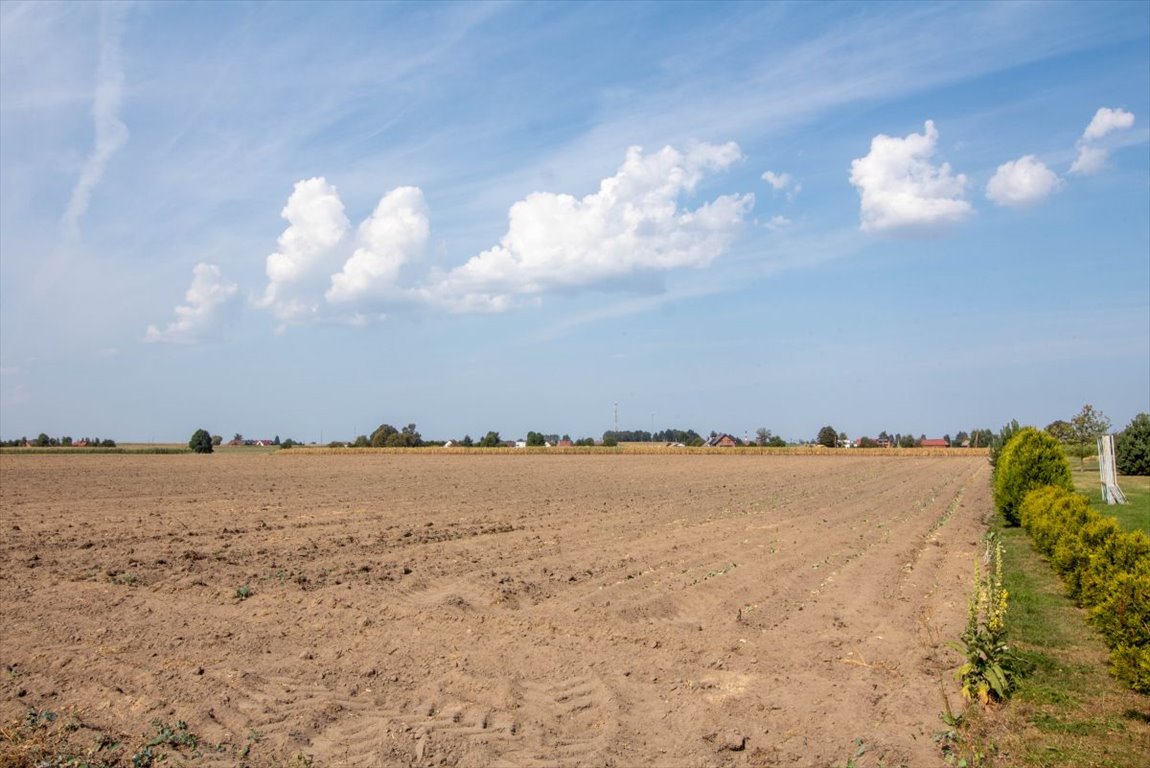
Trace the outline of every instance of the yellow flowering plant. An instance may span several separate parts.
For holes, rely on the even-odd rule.
[[[987,538],[984,560],[986,569],[976,563],[973,589],[968,599],[968,616],[966,628],[961,637],[961,645],[954,646],[967,658],[955,675],[961,681],[962,692],[967,701],[976,699],[983,704],[1007,699],[1015,685],[1017,661],[1007,642],[1006,616],[1009,596],[1002,579],[1002,544],[992,535]]]

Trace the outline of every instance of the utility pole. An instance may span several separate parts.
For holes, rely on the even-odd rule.
[[[618,404],[616,401],[614,404],[614,431],[616,439],[618,438]]]

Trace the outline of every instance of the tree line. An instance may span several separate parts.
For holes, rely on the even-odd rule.
[[[36,438],[22,437],[15,439],[0,442],[0,447],[92,447],[113,448],[117,446],[116,442],[111,439],[105,439],[85,437],[75,440],[71,436],[53,437],[41,432]]]

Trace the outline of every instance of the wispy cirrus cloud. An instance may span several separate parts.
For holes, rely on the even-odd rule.
[[[92,106],[94,145],[85,162],[79,178],[73,188],[61,224],[65,239],[73,240],[78,237],[79,222],[88,208],[92,194],[104,174],[106,166],[115,153],[126,144],[130,132],[120,117],[123,95],[124,78],[121,46],[128,6],[106,2],[100,6],[100,49],[96,77],[97,83]]]

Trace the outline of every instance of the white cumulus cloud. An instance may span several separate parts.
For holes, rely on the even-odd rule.
[[[798,194],[802,190],[802,186],[788,173],[777,173],[768,169],[761,176],[762,180],[766,181],[776,192],[786,191],[786,196],[788,201],[792,201]]]
[[[278,239],[279,250],[266,257],[266,273],[269,280],[262,297],[256,301],[257,306],[273,310],[278,318],[286,322],[301,320],[316,313],[320,305],[319,295],[340,258],[334,249],[345,237],[350,224],[336,189],[323,178],[319,177],[297,182],[281,215],[290,224]]]
[[[331,286],[325,295],[329,302],[352,302],[367,298],[384,297],[394,290],[402,267],[418,258],[426,246],[429,234],[429,220],[427,207],[421,189],[409,186],[397,188],[383,197],[370,217],[361,224],[358,230],[359,245],[340,271],[331,277]]]
[[[1105,148],[1080,143],[1078,147],[1078,154],[1070,169],[1071,173],[1087,175],[1093,175],[1099,173],[1105,168],[1109,153]]]
[[[1010,161],[1000,165],[986,187],[986,197],[1000,206],[1023,207],[1037,205],[1062,186],[1061,178],[1032,155],[1027,155],[1015,161]]]
[[[177,306],[174,311],[175,319],[162,330],[153,324],[148,326],[144,340],[148,342],[159,342],[181,344],[191,344],[202,340],[213,324],[217,310],[232,299],[238,290],[236,285],[223,279],[221,271],[216,265],[200,263],[194,267],[192,282],[185,295],[185,304]]]
[[[723,195],[692,209],[679,208],[679,196],[692,192],[707,174],[725,169],[743,157],[736,143],[720,145],[702,144],[683,153],[669,146],[647,155],[638,147],[631,147],[616,174],[602,181],[597,192],[581,197],[537,191],[510,207],[508,230],[499,243],[445,274],[437,274],[422,294],[426,301],[458,311],[502,311],[516,304],[516,299],[548,293],[617,285],[635,277],[677,269],[706,267],[728,247],[754,202],[754,195]]]
[[[762,174],[761,178],[773,187],[776,191],[780,191],[786,188],[791,183],[792,179],[790,175],[786,173],[778,173],[768,170]]]
[[[1098,109],[1077,143],[1078,154],[1070,169],[1071,173],[1091,175],[1101,172],[1106,166],[1109,155],[1109,148],[1102,139],[1117,131],[1128,130],[1134,125],[1135,116],[1126,110],[1103,107]]]
[[[880,135],[873,137],[868,155],[852,161],[850,180],[859,192],[861,201],[860,215],[862,231],[883,234],[930,234],[965,220],[972,212],[972,206],[963,198],[967,179],[963,174],[953,174],[948,164],[932,165],[931,158],[935,155],[938,133],[932,120],[926,120],[924,134],[910,134],[903,138]]]
[[[1103,107],[1098,110],[1084,132],[1082,138],[1086,141],[1092,141],[1100,139],[1113,131],[1132,128],[1135,118],[1133,114],[1121,109],[1114,109]]]
[[[787,227],[792,223],[789,219],[782,215],[776,215],[771,218],[766,225],[767,229],[771,231],[779,231]]]

